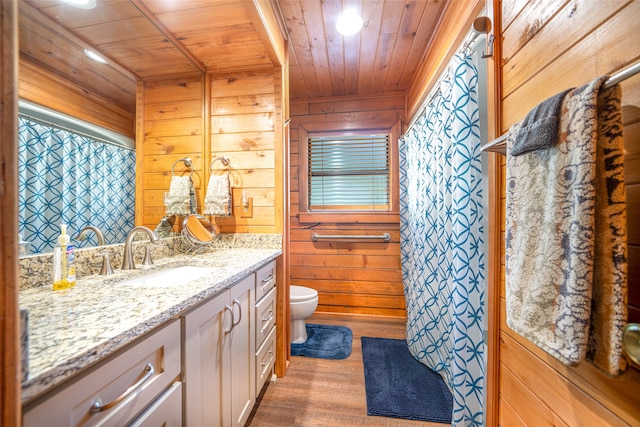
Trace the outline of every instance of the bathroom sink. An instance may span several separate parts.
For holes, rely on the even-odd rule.
[[[141,287],[166,288],[175,287],[185,285],[193,281],[201,278],[215,271],[216,267],[198,266],[182,266],[155,272],[131,279],[118,283],[121,286]]]

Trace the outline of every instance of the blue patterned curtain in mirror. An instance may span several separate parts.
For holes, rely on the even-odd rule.
[[[124,241],[127,233],[134,223],[135,199],[135,151],[71,132],[21,115],[19,119],[19,232],[24,240],[29,241],[29,252],[34,253],[50,252],[55,245],[63,223],[68,225],[68,233],[72,238],[83,228],[88,225],[96,226],[104,233],[107,243],[116,243]],[[96,244],[95,236],[91,232],[89,238],[84,244]]]
[[[479,112],[477,98],[478,75],[471,56],[459,54],[454,57],[440,86],[440,93],[435,96],[400,141],[400,198],[402,270],[407,312],[407,342],[410,351],[416,359],[443,376],[453,395],[452,426],[484,426],[485,346],[483,333],[485,325],[485,275],[484,268],[482,170],[480,146]]]

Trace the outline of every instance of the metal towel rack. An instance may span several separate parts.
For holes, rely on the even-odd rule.
[[[173,163],[172,170],[172,175],[175,175],[175,167],[178,163],[182,162],[184,163],[186,167],[190,168],[190,176],[194,175],[193,174],[192,160],[188,157],[184,158],[182,158]]]
[[[231,172],[230,159],[227,157],[223,156],[219,156],[215,158],[214,158],[211,163],[209,169],[210,173],[212,170],[213,166],[216,161],[220,161],[223,165],[227,167],[227,177],[229,177]]]
[[[635,63],[608,78],[604,84],[604,88],[609,88],[639,73],[640,73],[640,61]],[[489,142],[481,147],[481,151],[487,151],[494,152],[506,155],[506,140],[508,136],[508,132]]]
[[[381,235],[320,235],[314,232],[312,235],[311,240],[315,242],[319,240],[382,240],[385,242],[389,242],[391,238],[390,233],[385,233]]]

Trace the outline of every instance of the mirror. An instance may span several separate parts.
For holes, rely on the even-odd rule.
[[[182,234],[188,246],[190,251],[197,251],[207,248],[213,241],[215,234],[215,229],[211,222],[204,216],[197,214],[190,214],[185,217],[182,224]]]
[[[79,8],[58,0],[24,0],[19,2],[20,61],[19,68],[19,99],[107,129],[131,139],[135,139],[136,119],[136,93],[138,80],[173,75],[198,74],[202,71],[178,48],[144,12],[145,6],[137,0],[123,0],[97,1],[93,9]],[[134,226],[133,213],[128,217],[126,225],[101,225],[96,218],[79,210],[64,215],[78,220],[78,227],[69,226],[70,236],[75,237],[82,227],[89,224],[101,228],[108,244],[121,243],[129,230]],[[21,229],[23,247],[28,248],[30,253],[44,253],[49,251],[37,249],[25,230],[30,228],[32,233],[47,234],[41,247],[52,247],[57,237],[60,222],[72,222],[57,219],[42,223],[43,210],[39,210],[39,223],[26,224]],[[72,184],[65,182],[63,190],[50,188],[51,178],[41,176],[42,190],[38,190],[36,198],[48,191],[64,192]],[[74,199],[67,197],[62,205],[55,208],[58,212],[76,204]],[[84,54],[91,50],[107,63],[96,62]],[[132,172],[122,174],[135,184],[135,160]],[[28,217],[26,205],[20,204],[21,216]],[[71,163],[95,163],[83,157]],[[97,239],[91,234],[87,243],[97,245]],[[114,217],[123,216],[116,209],[107,214]],[[67,176],[73,174],[58,170],[57,176]],[[135,189],[128,203],[135,204]],[[25,186],[34,185],[24,177]],[[95,184],[95,190],[92,194],[101,193]]]

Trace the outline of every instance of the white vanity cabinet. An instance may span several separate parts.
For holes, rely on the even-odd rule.
[[[184,328],[184,364],[183,369],[185,422],[185,426],[244,426],[255,403],[255,338],[254,333],[255,273],[246,278],[213,298],[188,312],[183,316]]]
[[[148,335],[127,349],[91,368],[85,373],[67,383],[60,386],[50,393],[25,406],[23,416],[23,427],[58,426],[120,426],[129,425],[132,421],[136,425],[150,425],[140,423],[136,424],[135,419],[141,420],[162,418],[166,426],[181,426],[182,399],[175,399],[175,391],[180,389],[179,381],[181,366],[180,337],[180,321],[175,319],[158,330]]]
[[[257,271],[256,276],[255,332],[256,352],[255,356],[256,384],[256,393],[259,393],[265,383],[273,370],[275,359],[275,352],[276,336],[275,332],[276,314],[276,268],[274,260]]]

